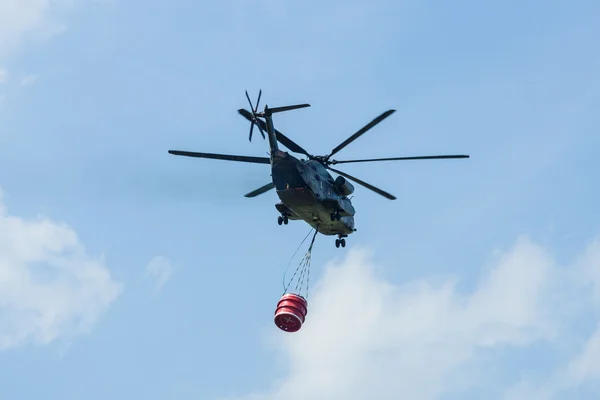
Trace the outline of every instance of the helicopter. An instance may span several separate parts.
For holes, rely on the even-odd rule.
[[[268,138],[270,150],[267,157],[207,153],[173,150],[167,152],[173,155],[252,163],[267,164],[271,167],[271,182],[246,194],[246,198],[253,198],[274,188],[280,201],[274,205],[279,214],[278,225],[287,225],[290,220],[302,220],[311,226],[318,232],[327,236],[337,236],[335,243],[337,248],[346,246],[345,238],[357,230],[354,221],[355,209],[349,196],[354,193],[355,188],[349,181],[359,184],[391,200],[396,200],[395,196],[344,172],[330,167],[335,164],[403,160],[469,158],[469,155],[444,155],[348,160],[337,160],[330,158],[397,110],[392,109],[385,111],[337,146],[326,156],[316,156],[309,153],[274,127],[273,114],[301,108],[310,107],[309,103],[270,108],[266,104],[262,112],[257,112],[263,90],[259,90],[256,106],[254,107],[246,90],[246,96],[251,110],[241,109],[237,112],[250,122],[249,141],[251,142],[255,124],[264,139]],[[307,159],[300,159],[285,151],[279,149],[279,142],[292,152],[304,155]],[[333,178],[329,171],[336,173],[337,177]]]

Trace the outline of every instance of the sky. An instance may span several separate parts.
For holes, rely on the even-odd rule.
[[[0,0],[0,399],[214,399],[219,400],[324,399],[597,399],[600,395],[600,217],[599,162],[600,54],[598,50],[600,3],[591,1],[431,2],[408,0],[301,2],[248,1]],[[393,202],[357,185],[354,197],[356,232],[346,239],[346,248],[335,248],[333,237],[318,236],[313,249],[308,314],[300,333],[279,332],[272,317],[283,290],[282,279],[291,257],[310,228],[300,221],[278,226],[275,191],[249,200],[242,195],[270,181],[269,166],[175,157],[166,152],[170,149],[265,156],[269,143],[257,135],[248,143],[248,122],[236,113],[247,104],[245,89],[254,101],[261,88],[263,106],[310,103],[312,107],[276,115],[275,126],[311,153],[324,155],[387,108],[398,111],[336,155],[338,159],[469,153],[470,159],[349,164],[342,169],[399,197]]]

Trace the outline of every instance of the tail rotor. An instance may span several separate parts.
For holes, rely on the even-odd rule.
[[[247,91],[247,89],[245,93],[250,106],[250,107],[252,115],[250,119],[251,121],[251,125],[249,135],[249,141],[251,141],[253,132],[254,125],[256,124],[264,140],[266,137],[263,130],[258,122],[258,118],[257,113],[260,100],[262,92],[262,90],[259,90],[259,93],[256,105],[255,107],[253,106]]]

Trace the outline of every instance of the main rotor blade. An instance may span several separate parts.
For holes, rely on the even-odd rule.
[[[252,121],[252,113],[249,111],[245,109],[238,109],[238,112],[243,116],[250,121]]]
[[[276,137],[278,141],[289,149],[290,151],[303,154],[309,157],[312,157],[308,152],[296,143],[287,137],[282,133],[275,128]],[[252,114],[248,111],[244,109],[239,109],[238,112],[241,115],[251,122],[252,122]],[[266,123],[260,119],[256,121],[258,127],[262,130],[267,131]]]
[[[270,159],[266,157],[245,156],[241,155],[230,155],[224,154],[206,153],[183,151],[173,150],[169,150],[168,153],[175,155],[200,158],[216,159],[223,160],[235,161],[244,162],[266,164],[270,164]]]
[[[375,192],[391,200],[395,200],[397,198],[396,197],[380,189],[346,173],[343,172],[330,167],[325,167],[332,171],[349,179]]]
[[[277,140],[282,144],[287,147],[290,151],[306,155],[308,158],[312,157],[307,151],[287,137],[282,133],[276,130],[275,131]]]
[[[390,109],[377,117],[370,122],[339,145],[333,149],[329,156],[330,157],[338,152],[349,144],[355,140],[367,131],[382,121],[397,110]]]
[[[264,140],[266,137],[264,131],[261,127],[261,125],[257,125],[261,134]],[[260,122],[262,122],[261,120]]]
[[[239,109],[238,112],[241,115],[246,118],[249,122],[253,122],[252,113],[245,109]],[[262,120],[258,120],[257,123],[262,123],[265,127],[266,129],[266,124]]]
[[[286,111],[293,110],[301,108],[310,107],[310,104],[305,103],[303,104],[294,105],[288,106],[284,106],[278,107],[268,108],[268,112],[273,113],[277,113]]]
[[[471,156],[467,155],[437,155],[435,156],[426,156],[404,157],[381,158],[371,159],[347,160],[338,161],[336,160],[331,160],[330,163],[334,165],[336,164],[349,163],[368,162],[385,161],[408,160],[434,159],[445,159],[468,158]]]
[[[246,194],[245,197],[249,198],[254,197],[255,197],[268,191],[274,188],[275,187],[272,181],[269,183],[253,191]]]

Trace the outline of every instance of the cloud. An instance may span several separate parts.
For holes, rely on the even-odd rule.
[[[306,323],[299,333],[289,334],[272,330],[272,341],[285,361],[286,375],[267,391],[242,397],[246,399],[394,399],[436,399],[449,394],[461,394],[460,398],[475,393],[472,398],[481,398],[481,390],[498,398],[551,398],[600,375],[600,329],[582,342],[582,334],[570,326],[584,309],[588,321],[593,298],[587,282],[578,275],[586,271],[589,276],[600,276],[600,246],[595,241],[569,268],[559,266],[549,252],[526,237],[520,237],[510,250],[492,260],[472,291],[461,291],[458,279],[425,278],[398,285],[386,281],[365,251],[351,250],[346,259],[328,265],[324,276],[311,295]],[[544,379],[536,382],[520,378],[529,372],[521,359],[510,359],[511,354],[521,354],[540,347],[571,361],[566,365],[559,366]],[[561,354],[567,347],[572,353]]]
[[[0,0],[0,84],[6,83],[7,72],[4,68],[8,60],[29,40],[44,40],[67,29],[59,22],[55,15],[58,11],[67,9],[76,0]],[[21,80],[21,85],[24,86],[35,83],[37,76],[32,75]],[[4,93],[0,93],[0,107],[2,107],[6,97]]]
[[[35,84],[35,83],[39,77],[38,75],[33,74],[29,74],[22,78],[21,82],[20,83],[21,86],[29,86]]]
[[[114,281],[102,258],[96,258],[89,255],[71,227],[46,218],[24,219],[8,214],[4,205],[0,202],[0,350],[29,343],[46,344],[60,338],[88,332],[108,308],[122,292],[122,285]]]
[[[156,279],[156,283],[155,290],[159,291],[169,279],[174,269],[174,268],[171,262],[168,258],[160,256],[155,256],[146,267],[146,275]]]
[[[55,19],[53,13],[62,7],[71,5],[71,0],[0,0],[0,60],[15,50],[25,39],[42,38],[46,38],[64,30],[64,26]]]

